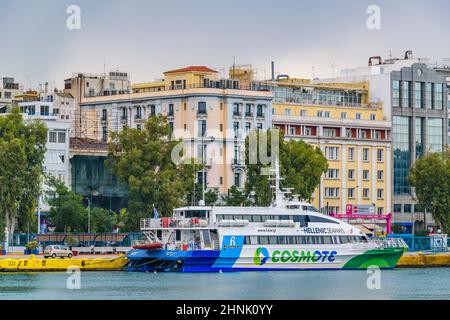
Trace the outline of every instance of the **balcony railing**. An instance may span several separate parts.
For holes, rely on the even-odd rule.
[[[233,116],[241,116],[241,112],[239,111],[235,111],[237,110],[233,111]]]
[[[197,111],[197,115],[207,115],[207,110],[205,109],[198,109]]]
[[[247,117],[253,117],[253,112],[246,112],[245,115]]]

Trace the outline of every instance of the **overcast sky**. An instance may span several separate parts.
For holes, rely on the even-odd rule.
[[[206,65],[222,72],[232,65],[234,56],[238,64],[252,64],[257,70],[259,78],[270,77],[270,61],[275,60],[277,72],[294,76],[311,78],[313,74],[324,77],[332,75],[333,65],[336,74],[343,68],[366,65],[369,56],[377,55],[388,56],[390,50],[393,56],[402,56],[406,50],[413,49],[415,57],[428,57],[432,62],[450,56],[449,26],[450,1],[446,0],[318,0],[311,1],[299,0],[157,0],[0,0],[0,76],[12,76],[27,87],[34,86],[47,81],[61,87],[64,79],[76,72],[103,73],[105,60],[107,71],[118,69],[130,72],[132,82],[143,82],[161,78],[164,71],[190,65]],[[366,25],[367,17],[366,8],[373,3],[381,8],[381,30],[369,30]],[[81,8],[81,30],[70,30],[66,27],[67,7],[74,4]]]

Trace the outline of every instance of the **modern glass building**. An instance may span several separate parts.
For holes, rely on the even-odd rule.
[[[408,178],[410,170],[416,160],[430,152],[442,152],[447,140],[447,132],[448,116],[446,107],[447,95],[446,77],[422,63],[415,63],[408,67],[403,67],[398,71],[391,71],[391,96],[393,136],[393,187],[394,195],[393,199],[394,221],[400,224],[409,225],[418,221],[423,224],[423,209],[416,204],[413,188],[410,186]],[[427,218],[427,226],[433,225],[431,217]]]

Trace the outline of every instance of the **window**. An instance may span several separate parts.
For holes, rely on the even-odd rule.
[[[363,191],[363,198],[365,199],[369,199],[369,195],[370,189],[368,188],[364,188]]]
[[[401,213],[402,211],[402,205],[400,204],[394,204],[394,213]]]
[[[238,103],[234,103],[233,106],[233,115],[236,116],[240,116],[240,104]]]
[[[348,147],[348,160],[350,161],[354,161],[355,149],[354,147],[350,147],[349,149]]]
[[[332,187],[333,188],[325,188],[325,197],[328,198],[338,198],[339,196],[339,192],[340,190],[341,189]]]
[[[407,108],[411,107],[410,106],[410,82],[408,81],[403,81],[402,84],[402,107]]]
[[[341,112],[341,119],[347,119],[347,112]]]
[[[396,80],[393,80],[392,87],[392,106],[395,107],[400,107],[400,81]]]
[[[156,115],[156,107],[153,105],[151,105],[150,108],[150,116],[152,116]]]
[[[426,83],[425,88],[425,107],[428,109],[432,109],[433,107],[433,84],[431,83]]]
[[[349,188],[348,191],[348,198],[350,199],[354,199],[355,197],[355,188]]]
[[[102,140],[103,142],[107,142],[108,138],[108,135],[107,128],[108,127],[104,126],[102,128]]]
[[[336,130],[334,129],[324,129],[323,132],[323,136],[326,137],[336,137]]]
[[[106,121],[107,119],[107,109],[103,109],[102,112],[102,116],[101,121]]]
[[[11,92],[4,92],[4,98],[7,99],[11,99],[12,95],[11,97]]]
[[[206,102],[198,102],[198,114],[205,114],[207,113],[206,106]]]
[[[245,125],[245,129],[247,134],[249,134],[249,133],[251,129],[251,124],[250,122],[246,122]]]
[[[380,200],[384,199],[384,189],[377,189],[377,199]]]
[[[383,181],[384,179],[384,171],[382,170],[378,170],[377,173],[377,180],[379,181]]]
[[[411,163],[410,136],[410,119],[406,117],[393,116],[393,156],[394,192],[395,195],[401,195],[410,194],[411,191],[408,179]]]
[[[415,96],[414,107],[417,108],[422,108],[422,83],[418,82],[415,82],[414,87],[414,98]]]
[[[259,130],[263,130],[263,123],[257,123],[257,129]]]
[[[53,131],[50,131],[49,134],[49,142],[52,143],[56,143],[57,141],[57,132]]]
[[[369,180],[370,172],[369,170],[363,170],[363,180]]]
[[[240,188],[241,184],[241,174],[239,173],[235,173],[234,176],[234,185],[239,188]]]
[[[291,114],[291,109],[286,108],[284,111],[285,111],[285,115],[288,116],[292,115]]]
[[[252,112],[252,105],[250,104],[246,104],[245,112],[245,116],[248,117],[252,117],[253,113]]]
[[[264,117],[264,115],[263,110],[264,106],[260,104],[258,104],[257,107],[257,117]]]
[[[369,160],[369,149],[367,148],[363,148],[363,161],[368,162]]]
[[[442,152],[443,148],[444,131],[443,128],[443,119],[439,118],[427,118],[427,138],[428,148],[430,152]]]
[[[436,84],[434,85],[435,91],[435,109],[442,110],[443,108],[443,84]]]
[[[348,179],[351,180],[355,180],[355,170],[353,169],[349,169],[348,172]]]
[[[384,213],[384,208],[382,207],[378,207],[377,210],[377,214],[379,215],[383,215]]]
[[[220,185],[223,185],[223,177],[220,177]]]
[[[384,150],[382,149],[377,149],[377,161],[380,162],[384,162]]]
[[[361,113],[356,113],[356,120],[361,120]]]
[[[325,153],[327,160],[339,160],[339,147],[325,147]]]
[[[169,104],[169,107],[168,116],[174,116],[174,106],[173,104]]]
[[[376,119],[376,114],[371,114],[370,116],[370,120],[373,121],[377,120]]]
[[[66,133],[64,132],[58,132],[58,143],[65,143],[66,141]]]
[[[326,178],[329,179],[339,179],[339,169],[328,169],[328,170],[325,175]]]
[[[307,111],[302,109],[301,111],[300,109],[300,116],[305,117],[307,115]]]

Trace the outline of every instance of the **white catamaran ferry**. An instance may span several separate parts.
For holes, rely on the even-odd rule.
[[[141,219],[141,229],[147,240],[136,241],[128,255],[129,262],[124,269],[131,271],[223,272],[230,271],[303,270],[348,269],[364,269],[374,266],[384,269],[393,269],[404,252],[404,244],[399,240],[383,241],[370,239],[357,228],[340,220],[324,215],[308,203],[301,201],[284,201],[284,192],[280,191],[278,171],[276,169],[276,200],[272,207],[209,207],[203,206],[179,208],[175,210],[172,218]]]

